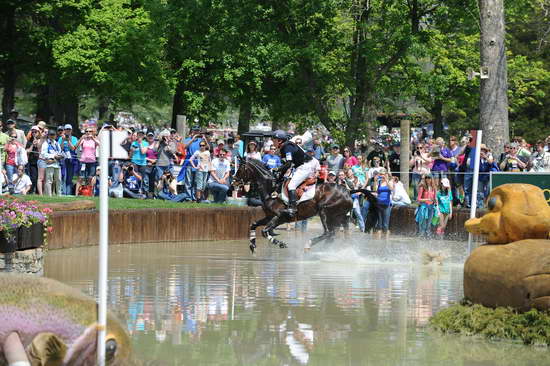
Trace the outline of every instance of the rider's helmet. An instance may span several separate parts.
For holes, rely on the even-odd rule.
[[[277,130],[273,132],[273,138],[275,139],[279,139],[285,141],[288,139],[288,135],[285,131],[281,130]]]

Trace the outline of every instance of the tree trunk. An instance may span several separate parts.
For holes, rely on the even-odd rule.
[[[15,44],[16,40],[15,29],[15,8],[11,6],[5,10],[3,15],[5,18],[5,28],[2,30],[5,38],[8,41],[5,47],[8,59],[3,63],[2,67],[4,70],[2,80],[3,84],[2,107],[2,119],[5,123],[9,116],[9,112],[15,107],[15,94],[17,75],[15,66],[17,62],[15,58]]]
[[[433,122],[434,138],[441,137],[443,134],[443,102],[440,100],[436,100],[431,112],[434,118],[433,117]]]
[[[58,125],[71,124],[76,126],[78,123],[78,97],[70,93],[66,92],[67,88],[63,87],[62,82],[58,85],[51,85],[49,89],[49,98],[53,113],[53,120],[49,121],[51,124]]]
[[[238,134],[242,134],[250,130],[250,122],[252,118],[252,105],[250,97],[245,97],[241,102],[239,108]]]
[[[49,101],[49,86],[43,85],[38,88],[36,95],[36,121],[49,121],[52,113]]]
[[[108,98],[102,97],[101,97],[99,102],[98,109],[98,120],[101,121],[105,119],[109,110],[109,103],[110,105]]]
[[[177,115],[184,115],[184,106],[183,95],[185,88],[185,84],[183,80],[181,80],[177,83],[173,101],[173,108],[172,113],[171,128],[177,129]]]
[[[488,78],[481,79],[480,90],[480,126],[483,131],[484,142],[494,151],[496,157],[502,152],[504,144],[509,141],[508,101],[507,94],[507,64],[505,50],[505,28],[503,0],[479,0],[481,32],[480,46],[481,66],[488,70]]]

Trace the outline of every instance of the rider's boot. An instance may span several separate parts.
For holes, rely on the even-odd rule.
[[[288,197],[289,201],[288,208],[284,211],[290,218],[294,218],[297,212],[297,202],[296,191],[294,190],[289,190],[288,193]]]

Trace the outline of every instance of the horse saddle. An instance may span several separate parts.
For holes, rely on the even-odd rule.
[[[313,177],[307,179],[303,182],[297,187],[296,191],[297,203],[309,200],[313,198],[315,194],[315,190],[317,178]],[[288,185],[291,180],[286,180],[288,181],[284,182],[282,191],[281,198],[285,203],[288,203]]]

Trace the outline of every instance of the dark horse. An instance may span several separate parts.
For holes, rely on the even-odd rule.
[[[323,240],[333,240],[336,228],[343,226],[346,230],[348,226],[348,214],[352,208],[352,201],[349,191],[343,187],[335,184],[325,183],[317,185],[315,194],[313,199],[298,204],[296,217],[292,219],[282,211],[286,208],[285,203],[273,193],[277,191],[279,180],[267,169],[261,161],[254,159],[241,160],[240,165],[234,177],[234,185],[239,185],[247,183],[256,184],[261,195],[262,207],[266,216],[250,225],[250,249],[253,254],[256,247],[256,238],[255,229],[260,226],[265,226],[262,233],[270,242],[282,248],[288,247],[285,243],[272,236],[273,229],[282,224],[306,219],[319,214],[324,230],[323,234],[310,240],[306,245],[305,250]]]

